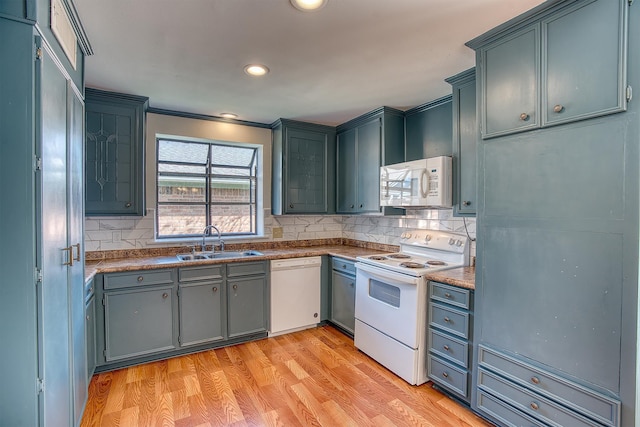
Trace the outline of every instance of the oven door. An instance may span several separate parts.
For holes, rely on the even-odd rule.
[[[420,324],[425,322],[426,304],[426,288],[423,278],[405,275],[362,263],[357,263],[356,286],[355,318],[384,334],[414,349],[418,348],[420,340]]]

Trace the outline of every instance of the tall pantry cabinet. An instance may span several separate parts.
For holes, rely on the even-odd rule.
[[[0,6],[0,111],[0,247],[0,321],[2,325],[0,337],[4,343],[0,358],[0,376],[4,385],[0,389],[0,424],[15,426],[78,426],[87,397],[87,369],[84,320],[83,203],[83,143],[84,139],[83,58],[90,50],[71,1],[3,2]],[[52,29],[52,15],[57,22],[57,38]]]

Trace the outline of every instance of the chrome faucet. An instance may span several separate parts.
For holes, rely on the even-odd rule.
[[[214,225],[208,225],[204,228],[201,247],[203,252],[207,251],[206,250],[206,244],[205,239],[207,235],[211,236],[211,230],[213,229],[217,232],[217,236],[218,242],[220,246],[220,250],[224,252],[224,243],[221,238],[221,233],[219,229]],[[215,250],[215,246],[213,244],[212,246],[212,252],[216,251]]]

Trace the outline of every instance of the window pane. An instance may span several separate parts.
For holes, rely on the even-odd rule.
[[[214,203],[249,203],[252,201],[251,192],[255,190],[255,184],[248,179],[244,180],[235,179],[237,180],[212,180],[211,187],[211,201]]]
[[[256,149],[247,147],[214,145],[212,147],[212,158],[211,163],[217,165],[242,166],[249,166],[252,162]]]
[[[169,161],[189,163],[193,163],[206,164],[208,156],[209,144],[189,142],[185,142],[165,140],[158,140],[158,161]]]
[[[231,168],[216,167],[212,167],[212,174],[219,175],[245,176],[251,176],[251,169]]]
[[[253,222],[255,217],[255,205],[228,205],[226,206],[212,206],[211,224],[215,225],[220,229],[221,233],[254,233],[255,231]]]
[[[158,205],[158,234],[162,236],[192,234],[201,235],[205,227],[205,223],[206,213],[205,206],[183,205]]]
[[[177,165],[173,164],[159,163],[158,168],[158,172],[170,172],[199,174],[206,175],[206,166],[202,165],[196,166],[197,165],[190,166],[192,165]]]
[[[158,179],[158,202],[189,202],[206,203],[206,183],[205,178],[173,176],[160,176]]]

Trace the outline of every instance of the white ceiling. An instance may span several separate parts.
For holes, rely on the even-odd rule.
[[[474,54],[464,43],[503,22],[543,2],[539,0],[332,0],[321,10],[312,13],[297,11],[285,0],[74,0],[95,53],[86,60],[86,84],[90,87],[150,97],[150,107],[217,116],[223,112],[235,112],[240,120],[271,123],[279,117],[335,125],[384,105],[406,110],[450,93],[450,87],[442,79],[474,66]],[[267,65],[272,72],[261,78],[249,77],[243,71],[244,65],[257,62]]]

